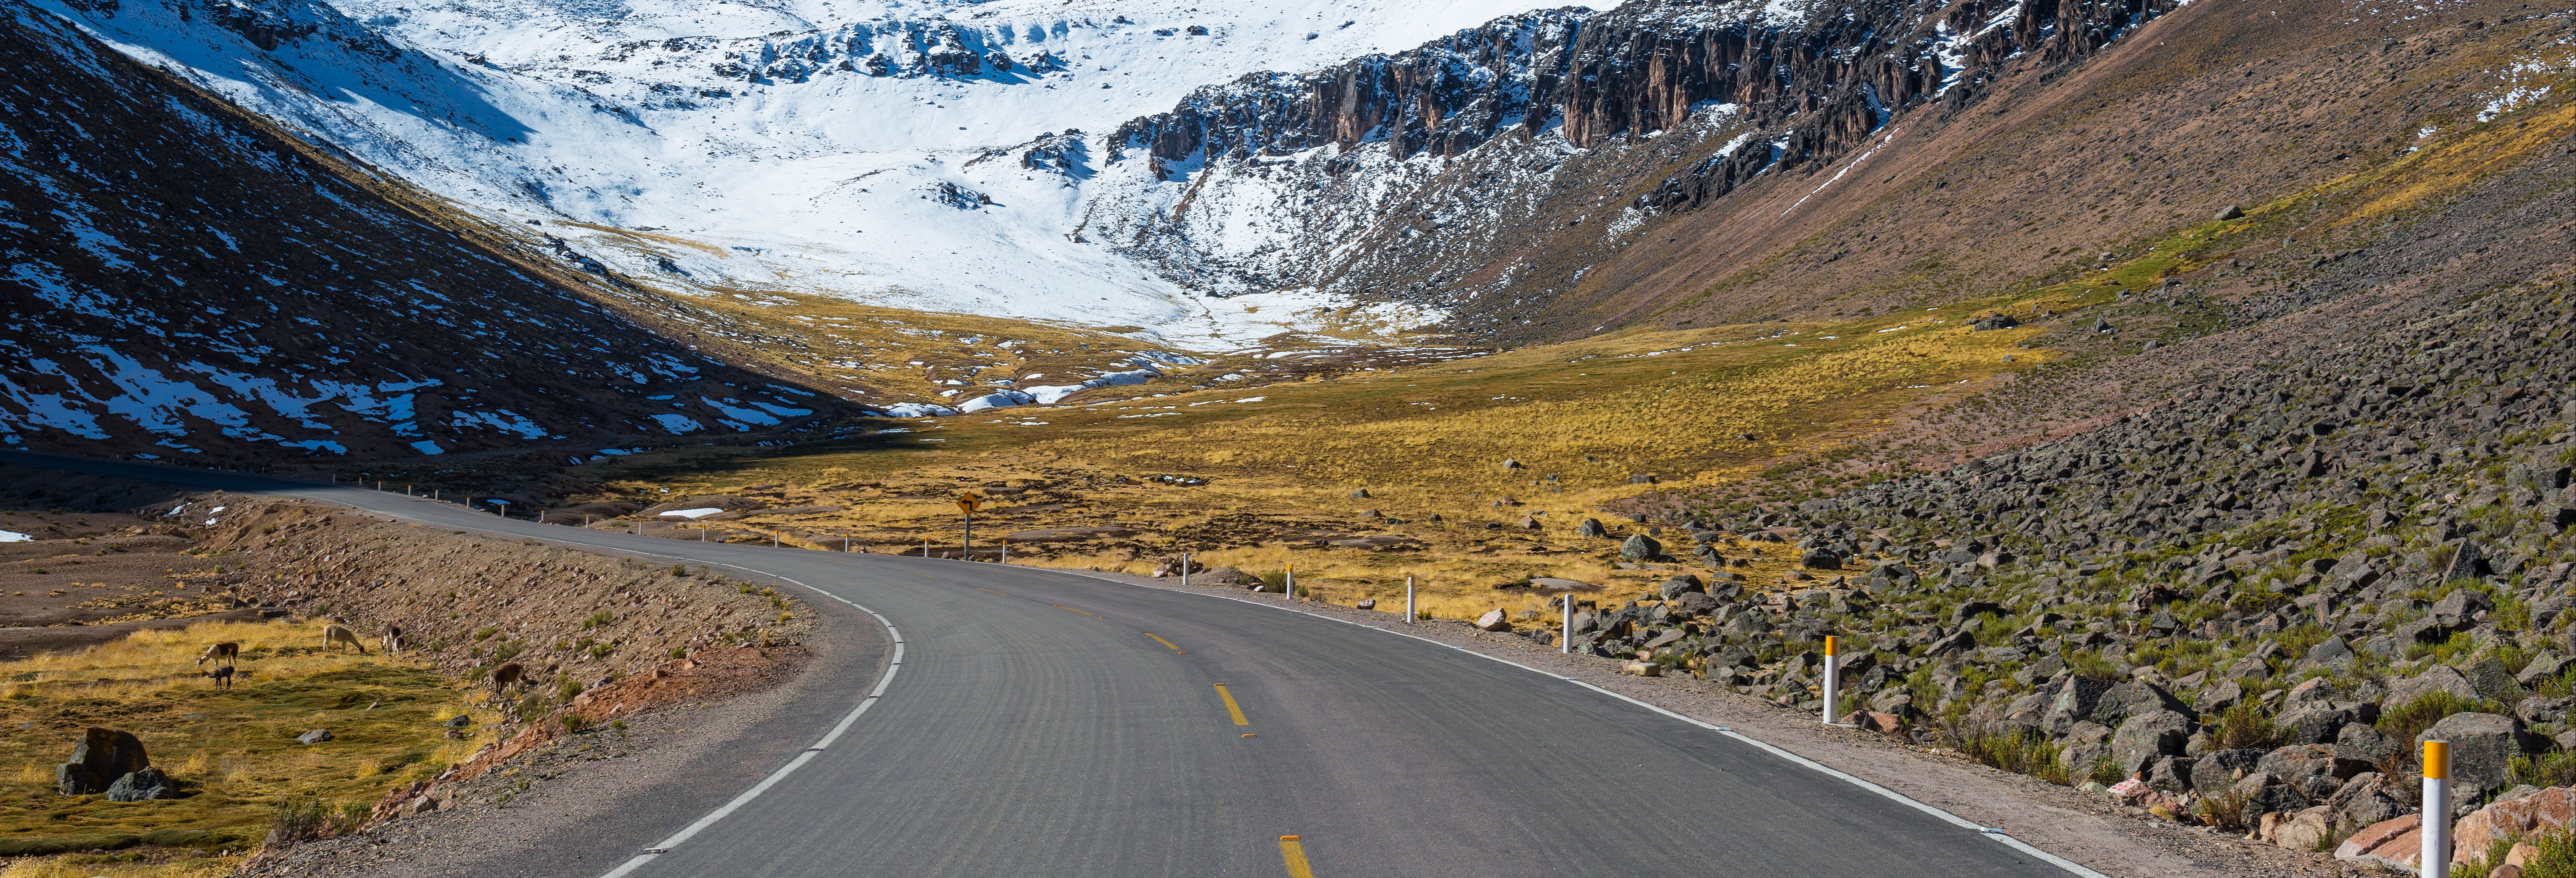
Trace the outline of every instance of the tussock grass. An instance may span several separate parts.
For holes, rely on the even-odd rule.
[[[147,631],[85,650],[0,664],[0,678],[11,681],[0,694],[0,747],[20,756],[0,790],[0,853],[31,854],[149,845],[244,852],[266,837],[277,803],[292,798],[365,808],[393,786],[427,778],[484,743],[477,734],[460,741],[445,738],[444,719],[476,713],[467,692],[451,687],[432,671],[381,655],[321,650],[322,621],[208,622],[176,630]],[[180,782],[181,799],[113,804],[100,795],[56,796],[52,765],[66,757],[81,729],[94,725],[126,729],[141,738],[152,762]],[[235,686],[225,691],[199,675],[195,660],[209,644],[223,640],[242,644]],[[186,864],[156,871],[120,866],[115,875],[199,874]],[[294,737],[315,727],[330,730],[335,740],[307,747]],[[5,874],[53,874],[51,865],[21,863]]]
[[[615,495],[765,494],[774,506],[831,505],[842,511],[706,523],[718,540],[792,530],[785,543],[838,549],[840,535],[880,551],[956,547],[958,490],[1035,483],[1074,495],[1040,504],[997,495],[976,520],[979,547],[1026,528],[1123,524],[1140,535],[1108,545],[1015,545],[1013,562],[1147,572],[1161,556],[1189,549],[1207,564],[1270,571],[1296,563],[1302,583],[1332,602],[1401,599],[1404,574],[1418,576],[1421,604],[1439,617],[1469,618],[1500,606],[1518,613],[1544,601],[1494,592],[1498,584],[1549,575],[1606,585],[1622,601],[1678,570],[1617,570],[1617,539],[1582,539],[1571,532],[1583,517],[1604,517],[1620,538],[1645,526],[1596,511],[1644,492],[1746,478],[1786,454],[1843,445],[1919,408],[2000,379],[2052,356],[2023,346],[2038,328],[1975,332],[1964,324],[1982,312],[2069,307],[2069,292],[1830,324],[1768,324],[1670,332],[1632,332],[1460,361],[1239,390],[1181,392],[1085,405],[1017,408],[912,425],[919,431],[845,443],[815,443],[762,457],[680,462],[625,459],[601,465],[602,480]],[[1723,547],[1758,588],[1790,568],[1785,547],[1736,544]],[[1308,534],[1391,534],[1420,541],[1414,552],[1316,546]],[[1182,488],[1149,481],[1161,473],[1206,477],[1208,485]],[[1660,536],[1675,555],[1690,549],[1681,533]],[[1661,484],[1632,484],[1636,474],[1654,474]],[[1160,384],[1119,390],[1151,395]],[[1369,509],[1405,523],[1363,517]]]

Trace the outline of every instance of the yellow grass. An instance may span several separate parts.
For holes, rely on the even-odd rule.
[[[425,668],[377,655],[320,650],[322,622],[207,622],[179,630],[147,631],[92,648],[0,664],[0,678],[11,681],[0,703],[0,745],[35,758],[20,764],[0,790],[0,854],[152,845],[229,852],[245,851],[261,841],[277,802],[312,797],[336,807],[366,807],[395,785],[426,778],[485,743],[476,737],[449,741],[440,719],[475,714],[467,693]],[[180,782],[182,799],[112,804],[99,795],[56,796],[52,763],[65,757],[82,728],[94,725],[125,729],[140,737],[152,762]],[[198,674],[197,658],[207,646],[220,640],[241,643],[236,685],[227,692]],[[115,875],[198,874],[195,863],[146,869],[115,859]],[[293,737],[313,728],[329,729],[336,739],[307,747]],[[62,864],[27,860],[7,874],[41,874]]]

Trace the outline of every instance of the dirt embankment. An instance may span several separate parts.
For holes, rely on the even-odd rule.
[[[479,680],[506,663],[521,665],[528,690],[550,694],[598,687],[613,679],[649,672],[664,662],[719,647],[781,647],[793,645],[812,630],[805,608],[774,589],[689,569],[611,557],[524,541],[391,521],[371,515],[298,502],[241,497],[197,533],[205,550],[236,562],[229,575],[237,591],[260,603],[351,626],[374,649],[394,628],[401,630],[405,656],[418,656],[453,676]]]

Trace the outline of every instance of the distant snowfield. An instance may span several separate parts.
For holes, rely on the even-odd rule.
[[[1191,178],[1156,180],[1141,155],[1111,164],[1106,136],[1129,118],[1164,111],[1193,89],[1261,70],[1306,71],[1372,52],[1393,52],[1542,3],[1520,0],[1324,2],[1320,0],[1043,0],[730,3],[671,0],[447,0],[149,0],[94,14],[39,0],[143,61],[175,67],[246,106],[310,131],[437,194],[563,239],[571,252],[684,291],[795,290],[908,309],[1139,328],[1135,335],[1194,351],[1239,347],[1279,331],[1316,329],[1322,309],[1346,306],[1317,293],[1283,292],[1212,299],[1114,251],[1103,230],[1136,225],[1107,211],[1160,210]],[[1385,332],[1439,320],[1438,312],[1384,310],[1358,322]],[[264,51],[245,35],[297,34]]]

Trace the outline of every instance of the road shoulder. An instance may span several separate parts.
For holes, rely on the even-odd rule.
[[[1975,763],[1953,752],[1918,746],[1858,730],[1826,726],[1808,717],[1691,677],[1638,677],[1619,674],[1613,660],[1566,654],[1522,636],[1484,632],[1456,620],[1430,620],[1406,627],[1400,615],[1222,588],[1182,587],[1175,581],[1128,574],[1066,571],[1078,575],[1142,587],[1244,601],[1415,637],[1534,669],[1532,685],[1547,685],[1545,677],[1577,680],[1709,724],[1726,728],[2006,834],[2055,855],[2110,875],[2185,878],[2269,878],[2301,875],[2336,876],[2344,873],[2331,859],[2153,819],[2101,797]],[[1844,783],[1819,771],[1817,783]]]

